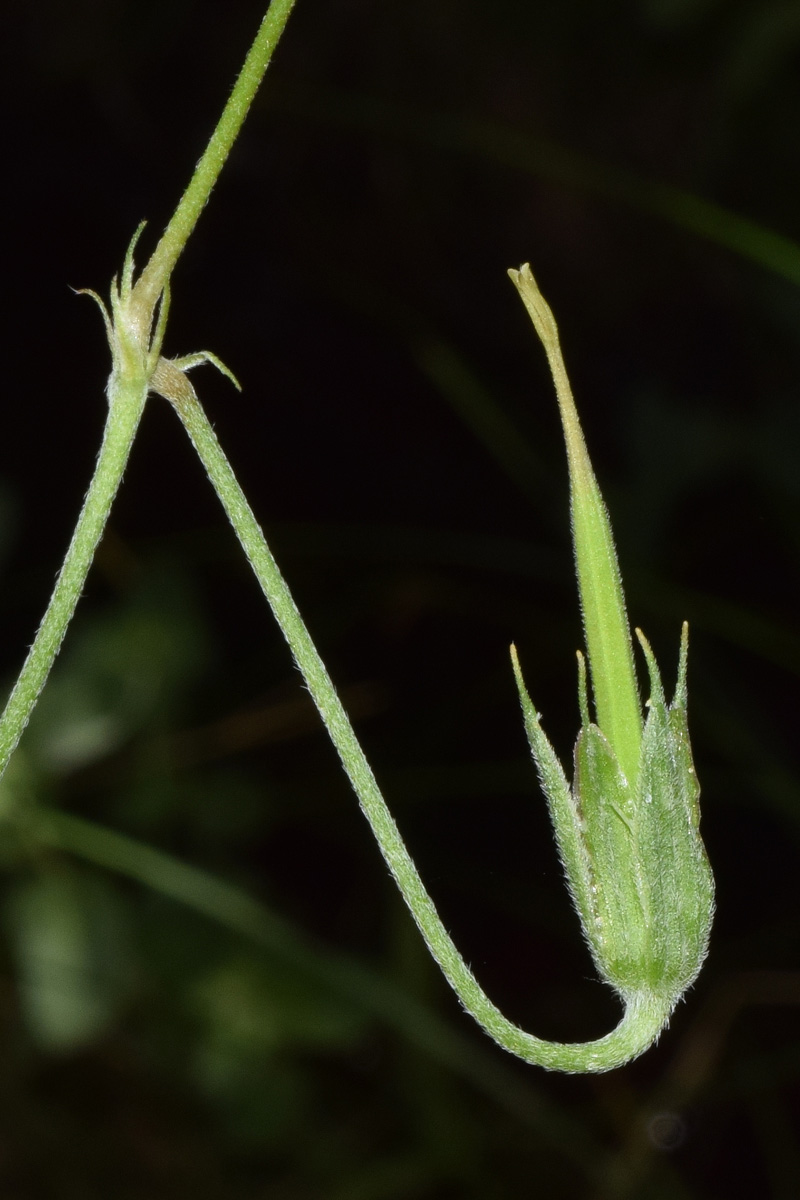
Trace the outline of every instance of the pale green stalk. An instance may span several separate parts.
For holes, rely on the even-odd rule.
[[[302,673],[384,857],[429,948],[465,1008],[499,1045],[532,1064],[569,1072],[605,1071],[623,1063],[647,1049],[663,1026],[672,1007],[650,991],[630,996],[621,1022],[613,1032],[598,1041],[568,1044],[546,1041],[524,1031],[507,1019],[487,996],[464,961],[441,920],[402,839],[331,680],[267,544],[263,534],[211,426],[186,378],[182,376],[184,386],[169,396],[202,461]]]

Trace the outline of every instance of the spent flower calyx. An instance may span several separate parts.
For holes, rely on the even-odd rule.
[[[648,674],[648,699],[641,705],[621,581],[609,518],[590,462],[563,362],[555,320],[527,265],[510,272],[546,350],[556,388],[567,447],[575,556],[596,719],[592,719],[585,661],[579,653],[579,702],[581,726],[574,752],[571,784],[542,728],[539,715],[524,684],[516,651],[512,646],[512,661],[531,751],[547,801],[568,886],[598,972],[629,1008],[647,1015],[654,1039],[679,1000],[696,978],[706,956],[714,906],[713,878],[699,831],[699,786],[692,758],[687,721],[688,625],[683,625],[677,683],[672,703],[668,703],[655,657],[643,633],[637,631]]]

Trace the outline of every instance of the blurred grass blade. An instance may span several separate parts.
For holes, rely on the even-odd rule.
[[[125,926],[115,898],[103,883],[62,864],[56,870],[50,869],[14,884],[4,899],[4,917],[12,952],[16,961],[20,1004],[25,1021],[33,1040],[49,1052],[72,1051],[97,1039],[113,1021],[132,975],[127,960]]]
[[[719,204],[678,187],[643,178],[633,172],[607,164],[527,132],[480,119],[458,119],[445,114],[386,103],[377,97],[333,91],[293,91],[285,87],[281,93],[274,88],[269,100],[273,106],[318,121],[380,134],[414,143],[432,145],[446,152],[481,158],[554,183],[579,190],[651,215],[725,248],[796,285],[800,285],[800,243]]]

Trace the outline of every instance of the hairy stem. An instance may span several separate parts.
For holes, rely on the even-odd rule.
[[[136,285],[137,303],[143,311],[152,312],[207,201],[241,128],[294,6],[296,0],[272,0],[218,123],[183,195],[157,246]]]
[[[4,771],[20,739],[55,659],[83,588],[87,574],[107,521],[111,506],[121,481],[146,398],[146,383],[135,379],[109,388],[109,407],[104,434],[93,477],[49,604],[19,676],[0,719],[0,776]]]

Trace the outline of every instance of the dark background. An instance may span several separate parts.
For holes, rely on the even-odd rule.
[[[692,624],[690,716],[703,797],[703,830],[718,882],[718,913],[707,966],[658,1047],[632,1066],[600,1078],[554,1077],[509,1059],[463,1016],[416,935],[240,551],[171,410],[151,399],[106,537],[51,684],[3,784],[0,1183],[5,1197],[385,1198],[797,1196],[800,1192],[797,677],[800,672],[800,408],[800,4],[759,0],[495,0],[299,1],[257,104],[175,277],[167,354],[213,349],[241,378],[243,396],[209,368],[193,377],[347,705],[414,857],[457,943],[495,1002],[532,1033],[567,1041],[603,1035],[618,1018],[614,999],[596,982],[567,896],[526,747],[507,654],[513,639],[552,740],[567,759],[577,728],[574,652],[582,640],[569,543],[565,457],[545,359],[505,270],[529,259],[556,314],[589,445],[614,523],[632,620],[647,631],[672,687],[681,620]],[[263,12],[258,4],[174,0],[40,0],[3,6],[3,432],[0,467],[2,668],[10,684],[38,623],[89,477],[102,428],[108,357],[97,309],[69,288],[106,290],[138,221],[148,218],[140,258],[153,246],[197,160]],[[24,815],[46,804],[126,835],[114,871],[97,867],[88,837],[68,856],[42,847]],[[220,879],[263,903],[248,926]],[[164,852],[143,885],[148,845]]]

